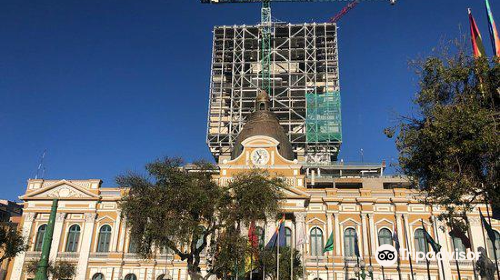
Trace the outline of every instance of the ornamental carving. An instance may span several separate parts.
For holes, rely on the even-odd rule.
[[[46,192],[41,194],[40,196],[44,196],[57,198],[74,197],[89,197],[86,194],[72,187],[66,185],[62,185],[62,186],[57,187]]]

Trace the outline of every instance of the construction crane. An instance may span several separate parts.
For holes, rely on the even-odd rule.
[[[351,10],[359,4],[359,1],[353,1],[355,2],[351,2],[342,9],[342,10],[329,20],[329,22],[337,23],[339,20]]]
[[[262,80],[261,89],[266,91],[269,94],[271,94],[271,74],[270,70],[271,66],[271,43],[272,27],[271,8],[270,6],[271,2],[349,2],[356,3],[359,1],[341,0],[201,0],[201,3],[208,4],[252,3],[262,3],[261,14],[261,22],[260,26],[261,30],[261,40],[262,44],[261,61],[261,78]],[[386,1],[394,5],[397,0],[377,0],[380,1]],[[378,1],[376,0],[360,0],[363,1]]]

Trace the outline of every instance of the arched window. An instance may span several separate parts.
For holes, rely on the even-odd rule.
[[[323,254],[323,246],[324,248],[323,241],[323,233],[321,229],[317,227],[316,227],[311,230],[310,236],[311,244],[311,255],[314,256],[322,256]]]
[[[105,225],[101,227],[99,232],[97,248],[97,252],[109,252],[109,249],[111,237],[111,226],[107,225]]]
[[[40,251],[42,250],[43,240],[46,232],[47,226],[48,225],[44,224],[39,227],[37,232],[35,242],[34,251]]]
[[[256,236],[257,234],[259,245],[260,248],[264,247],[265,243],[265,232],[262,227],[256,227],[255,232]]]
[[[355,249],[356,243],[355,245],[356,234],[356,230],[353,228],[347,228],[344,232],[344,255],[348,257],[352,257],[355,256]]]
[[[101,273],[97,273],[93,275],[92,280],[104,280],[104,275]]]
[[[384,228],[380,230],[378,235],[379,245],[383,245],[387,244],[391,245],[393,244],[392,239],[392,234],[390,230],[386,228]]]
[[[127,274],[124,279],[125,280],[137,280],[137,278],[135,274],[131,273],[129,274]]]
[[[136,245],[138,245],[135,239],[131,236],[129,237],[129,241],[128,252],[131,253],[137,253],[138,251],[138,246]]]
[[[495,245],[496,253],[497,257],[500,257],[500,235],[496,230],[495,233]],[[487,234],[486,233],[487,238],[488,248],[488,253],[490,257],[490,258],[494,256],[494,251],[493,244],[491,241],[491,240]]]
[[[428,252],[428,247],[427,242],[424,235],[424,230],[422,229],[417,229],[415,232],[415,238],[414,236],[415,242],[415,247],[417,252],[421,252],[426,253]]]
[[[290,247],[291,247],[292,241],[292,232],[290,228],[286,227],[285,230],[285,246]]]
[[[453,247],[455,251],[460,252],[465,252],[466,250],[465,246],[460,238],[459,238],[455,236],[453,238],[452,236]]]
[[[75,252],[78,250],[78,246],[80,235],[80,226],[78,225],[72,225],[69,229],[67,238],[66,247],[66,252]]]

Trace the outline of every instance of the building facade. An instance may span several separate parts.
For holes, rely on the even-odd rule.
[[[238,173],[254,168],[266,169],[272,176],[281,177],[287,184],[281,204],[285,219],[287,245],[296,247],[302,254],[306,273],[304,279],[358,279],[355,272],[359,262],[355,255],[357,242],[361,260],[367,272],[370,265],[373,269],[373,279],[399,279],[399,274],[396,266],[381,267],[376,261],[374,255],[378,246],[384,244],[393,244],[393,235],[397,233],[401,248],[414,252],[427,250],[421,223],[446,252],[466,250],[460,240],[453,239],[448,235],[449,229],[435,217],[443,210],[420,203],[419,194],[404,177],[383,175],[385,164],[349,164],[341,162],[325,165],[300,162],[296,157],[283,129],[273,113],[269,111],[269,99],[264,92],[256,99],[255,108],[236,140],[231,157],[220,162],[214,178],[222,185],[226,184]],[[30,242],[30,249],[16,258],[8,280],[26,280],[34,278],[25,271],[26,264],[40,257],[41,246],[53,198],[59,199],[59,204],[50,255],[50,261],[66,260],[77,264],[77,274],[74,280],[139,280],[188,279],[186,264],[170,252],[159,251],[154,259],[141,259],[130,240],[126,220],[121,214],[119,204],[121,198],[126,190],[115,188],[103,188],[101,180],[29,180],[25,194],[20,197],[25,204],[20,227],[22,233]],[[467,234],[471,240],[473,248],[486,247],[489,254],[493,256],[493,247],[483,232],[478,212],[474,211],[469,218],[471,226]],[[411,279],[411,266],[415,279],[427,279],[427,262],[421,261],[401,260],[401,279]],[[432,261],[429,265],[431,279],[457,279],[455,262],[441,262]],[[276,221],[269,220],[258,223],[264,243],[270,238],[276,226]],[[472,261],[459,261],[462,279],[475,279]],[[334,250],[323,254],[323,248],[332,232],[334,239]],[[305,243],[297,246],[299,236],[306,236]],[[500,224],[494,220],[493,227],[500,231]],[[500,237],[496,246],[500,248]]]

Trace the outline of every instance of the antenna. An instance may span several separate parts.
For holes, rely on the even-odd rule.
[[[40,163],[39,163],[35,177],[35,179],[38,179],[40,175],[40,179],[43,179],[45,175],[45,170],[44,161],[46,153],[46,148],[43,152],[42,157],[41,155]]]
[[[360,150],[361,162],[364,162],[364,151],[362,147]]]

